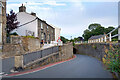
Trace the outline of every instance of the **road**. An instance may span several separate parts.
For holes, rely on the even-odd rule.
[[[76,55],[77,57],[75,59],[59,64],[45,69],[35,72],[27,74],[25,74],[17,76],[13,76],[10,78],[112,78],[112,74],[108,72],[108,71],[104,69],[102,62],[101,62],[98,60],[92,57],[91,57],[84,55]]]

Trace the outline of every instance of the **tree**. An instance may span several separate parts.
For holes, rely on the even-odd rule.
[[[74,38],[74,41],[83,41],[83,37],[76,37],[78,38]]]
[[[95,23],[96,24],[91,24],[87,27],[89,28],[85,30],[83,36],[85,41],[87,41],[90,37],[98,35],[104,35],[105,32],[106,34],[113,30],[114,28],[115,30],[115,28],[111,26],[107,28],[103,27],[99,24]],[[118,30],[116,30],[111,34],[114,35],[118,33]],[[113,40],[117,40],[119,38],[116,37],[114,38],[113,39]]]
[[[83,36],[85,41],[86,41],[92,36],[92,32],[87,29],[84,31],[84,32]]]
[[[113,30],[114,28],[115,30],[115,28],[111,26],[107,28],[106,27],[105,32],[106,34]]]
[[[89,30],[93,30],[97,28],[97,27],[101,27],[101,25],[96,23],[92,24],[91,23],[88,27]]]
[[[11,13],[6,15],[7,20],[6,25],[7,25],[6,28],[7,34],[10,34],[10,32],[17,28],[18,28],[19,21],[18,23],[17,18],[17,14],[15,14],[15,11],[14,13],[12,9],[10,12]]]
[[[68,41],[69,41],[69,40],[62,36],[60,36],[61,42],[62,40],[64,44],[65,43]]]
[[[93,36],[96,35],[103,35],[105,31],[105,28],[101,26],[98,26],[97,28],[92,31],[91,31]]]

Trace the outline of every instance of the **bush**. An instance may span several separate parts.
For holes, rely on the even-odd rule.
[[[106,49],[105,51],[106,55],[104,55],[103,61],[107,67],[109,71],[114,72],[120,73],[120,55],[119,57],[120,51],[120,47],[115,47],[114,49],[112,45],[110,45],[110,50]]]

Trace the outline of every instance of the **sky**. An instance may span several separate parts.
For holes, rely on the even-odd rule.
[[[23,4],[22,3],[26,6],[27,12],[32,13],[30,12],[35,12],[40,19],[44,20],[48,23],[60,28],[61,28],[61,36],[63,36],[69,39],[71,39],[71,35],[72,37],[73,38],[78,37],[83,35],[85,29],[86,30],[90,24],[94,23],[98,23],[105,27],[113,26],[116,27],[118,26],[118,1],[120,0],[8,0],[7,3],[7,12],[8,14],[11,9],[17,13],[19,11],[19,7]]]

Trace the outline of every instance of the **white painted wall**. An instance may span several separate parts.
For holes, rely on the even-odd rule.
[[[35,33],[35,37],[38,37],[38,27],[37,20],[36,20],[33,22],[18,28],[11,32],[14,33],[12,32],[17,32],[18,34],[18,35],[22,36],[26,36],[26,30],[31,31]],[[17,21],[21,23],[18,25],[21,25],[31,21],[35,19],[36,17],[29,14],[29,13],[24,12],[21,12],[17,13]]]

